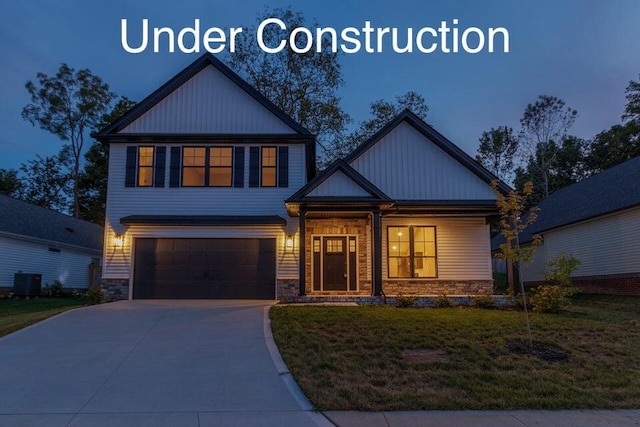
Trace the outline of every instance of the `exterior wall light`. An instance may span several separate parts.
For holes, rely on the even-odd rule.
[[[293,248],[293,236],[287,236],[286,239],[285,244],[286,248],[290,249]]]
[[[122,248],[124,245],[124,236],[120,234],[118,234],[114,236],[113,244],[114,243],[115,248]]]

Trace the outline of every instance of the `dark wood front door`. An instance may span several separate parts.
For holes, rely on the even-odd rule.
[[[347,241],[346,237],[328,237],[323,239],[323,290],[328,291],[347,291]]]

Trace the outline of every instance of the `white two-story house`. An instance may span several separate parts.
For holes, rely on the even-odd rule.
[[[402,113],[366,143],[316,176],[314,137],[213,56],[205,54],[97,135],[110,149],[103,271],[103,286],[111,299],[178,298],[234,298],[273,299],[303,295],[335,295],[348,296],[470,294],[491,292],[492,279],[488,220],[496,214],[495,196],[489,182],[496,178],[451,142],[408,110]],[[509,188],[500,182],[503,192]]]

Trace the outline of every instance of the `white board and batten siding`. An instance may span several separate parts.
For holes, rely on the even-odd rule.
[[[311,197],[371,197],[371,195],[342,172],[338,170],[310,192],[307,195]]]
[[[52,243],[37,242],[26,239],[19,239],[0,236],[0,287],[12,287],[14,280],[14,274],[20,272],[28,274],[42,274],[41,285],[43,287],[56,281],[60,281],[66,288],[82,288],[86,289],[90,282],[89,265],[94,261],[99,261],[102,254],[98,251],[74,249]],[[51,248],[57,251],[49,250]]]
[[[408,123],[402,122],[379,141],[351,162],[351,166],[391,198],[397,200],[489,200],[496,198],[490,186],[428,139]]]
[[[179,87],[130,124],[120,131],[121,134],[134,133],[156,134],[167,133],[177,133],[196,134],[200,133],[221,134],[295,134],[294,130],[213,66],[209,65]]]
[[[384,217],[382,223],[383,278],[388,279],[387,254],[387,226],[436,226],[436,242],[438,275],[437,280],[492,280],[492,274],[490,248],[490,232],[484,218],[478,217],[417,217],[413,218],[393,217]]]
[[[640,273],[640,206],[627,210],[549,231],[544,234],[544,238],[547,260],[551,259],[563,253],[567,253],[582,261],[573,277]]]

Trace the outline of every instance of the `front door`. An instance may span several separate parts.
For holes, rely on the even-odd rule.
[[[323,239],[323,289],[326,291],[347,291],[347,237],[327,237]]]

